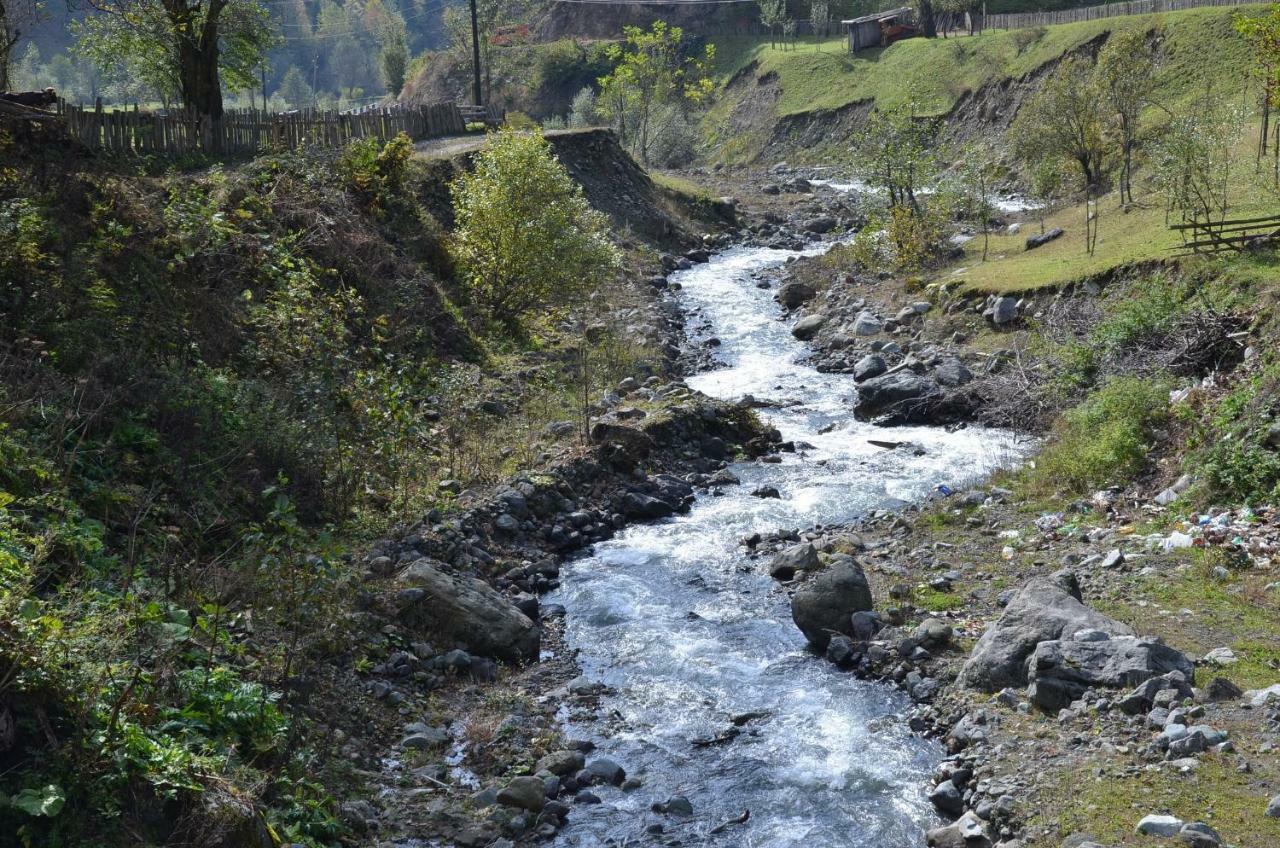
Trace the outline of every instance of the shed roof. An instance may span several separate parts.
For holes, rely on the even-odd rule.
[[[884,20],[912,13],[913,9],[909,7],[904,7],[896,9],[880,12],[849,20],[840,21],[842,25],[849,25],[866,23]]]

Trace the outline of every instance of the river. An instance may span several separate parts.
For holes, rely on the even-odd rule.
[[[613,688],[601,701],[601,713],[613,721],[570,723],[568,733],[598,745],[594,756],[608,756],[644,782],[639,790],[596,788],[600,805],[576,805],[556,843],[561,846],[668,844],[674,839],[687,846],[917,848],[936,819],[925,796],[927,778],[942,755],[940,746],[911,734],[903,718],[910,703],[885,685],[859,681],[810,653],[791,619],[787,592],[746,556],[740,540],[754,533],[847,522],[868,511],[920,500],[940,483],[956,487],[987,473],[1020,452],[1012,435],[984,429],[894,428],[891,439],[915,442],[924,452],[887,451],[867,443],[885,431],[852,419],[850,401],[856,390],[850,376],[821,374],[804,364],[806,349],[792,337],[770,290],[755,283],[799,253],[737,246],[673,277],[698,335],[719,337],[718,368],[688,378],[689,385],[711,396],[733,400],[747,395],[788,404],[761,412],[786,438],[811,445],[775,464],[745,463],[732,467],[743,483],[720,496],[702,495],[687,515],[630,529],[566,566],[554,601],[567,607],[567,636],[586,676]],[[649,812],[651,803],[679,794],[691,800],[696,815],[685,821]],[[704,747],[691,742],[720,735],[745,713],[762,713],[730,741]],[[760,499],[749,494],[760,486],[775,486],[782,499]],[[713,827],[746,811],[750,820],[711,834]],[[666,833],[647,834],[648,824],[661,821]]]

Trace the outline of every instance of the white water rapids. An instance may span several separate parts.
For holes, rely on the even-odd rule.
[[[720,497],[702,496],[689,513],[655,524],[633,527],[565,567],[555,601],[566,605],[569,644],[579,650],[583,674],[616,690],[602,699],[601,712],[618,716],[610,736],[600,735],[592,723],[572,724],[568,733],[597,743],[596,756],[609,756],[645,784],[636,791],[594,787],[604,803],[574,806],[557,846],[650,845],[835,848],[916,848],[936,820],[925,795],[927,779],[942,749],[911,734],[901,717],[909,705],[905,697],[883,685],[859,681],[809,653],[791,618],[787,592],[746,556],[740,540],[754,533],[846,522],[870,510],[922,499],[939,483],[958,488],[1021,452],[1012,435],[983,429],[895,428],[889,438],[921,445],[925,453],[881,450],[867,442],[886,433],[853,418],[850,401],[855,392],[851,376],[820,374],[804,364],[806,349],[792,337],[769,290],[757,289],[758,274],[780,266],[796,252],[735,247],[672,277],[694,322],[722,341],[716,356],[723,367],[689,378],[689,385],[712,396],[734,400],[746,395],[796,404],[761,412],[786,438],[811,445],[777,464],[744,463],[732,469],[743,481]],[[649,812],[650,804],[676,794],[689,797],[696,815],[687,822]],[[731,727],[730,716],[764,712],[728,743],[696,748],[690,740],[711,738]],[[746,810],[751,820],[713,835],[712,828]],[[782,492],[779,500],[752,497],[749,492],[767,484]],[[665,833],[648,834],[647,824],[661,820]]]

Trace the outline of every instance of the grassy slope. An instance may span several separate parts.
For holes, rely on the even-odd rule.
[[[1232,10],[1209,8],[1164,14],[1114,18],[1048,27],[1032,41],[1036,31],[991,31],[974,38],[905,40],[890,47],[850,56],[840,38],[784,50],[759,39],[727,39],[717,42],[717,73],[726,81],[755,60],[757,78],[776,72],[783,92],[777,106],[778,116],[838,108],[861,100],[872,100],[889,107],[915,98],[925,114],[944,114],[960,96],[994,80],[1019,77],[1106,32],[1151,28],[1161,22],[1169,34],[1156,97],[1172,106],[1210,82],[1216,90],[1237,91],[1248,61],[1244,43],[1231,29]]]
[[[1024,250],[1025,237],[1040,230],[1035,222],[1027,223],[1019,235],[992,235],[987,262],[982,261],[982,237],[968,243],[961,265],[949,273],[979,291],[1012,292],[1036,289],[1105,272],[1113,268],[1135,262],[1167,258],[1180,254],[1181,237],[1167,226],[1163,196],[1140,179],[1135,185],[1136,204],[1123,212],[1114,193],[1102,199],[1097,247],[1092,257],[1085,250],[1084,205],[1071,205],[1046,216],[1045,227],[1062,227],[1065,236],[1030,253]],[[1236,153],[1237,163],[1230,181],[1232,218],[1248,218],[1280,213],[1280,194],[1264,172],[1255,171],[1254,148],[1257,133],[1256,124],[1243,133]]]
[[[885,50],[850,56],[839,39],[786,51],[755,40],[727,41],[719,46],[718,71],[726,82],[754,61],[756,78],[776,74],[781,93],[775,109],[777,118],[873,100],[880,106],[892,106],[914,99],[925,114],[946,114],[963,95],[1000,79],[1019,78],[1106,32],[1162,27],[1166,34],[1154,100],[1161,105],[1148,111],[1149,122],[1162,120],[1166,110],[1181,111],[1207,89],[1246,101],[1243,88],[1249,66],[1248,48],[1231,27],[1234,10],[1199,9],[1160,15],[1134,16],[1056,26],[1037,31],[991,32],[975,38],[903,41]],[[1070,206],[1053,213],[1045,223],[1065,229],[1066,237],[1030,254],[1023,251],[1025,235],[992,237],[989,261],[981,262],[981,240],[971,243],[961,266],[950,272],[973,288],[985,291],[1018,291],[1053,285],[1137,261],[1168,257],[1181,240],[1166,227],[1162,199],[1139,188],[1138,206],[1122,215],[1114,198],[1104,199],[1098,249],[1092,257],[1084,251],[1084,206]],[[1280,210],[1280,201],[1249,168],[1241,166],[1234,181],[1233,215],[1245,217]],[[711,114],[709,127],[724,120],[734,105],[730,95]],[[1249,137],[1242,139],[1242,162],[1249,160]]]

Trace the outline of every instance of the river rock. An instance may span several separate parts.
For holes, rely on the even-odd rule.
[[[538,761],[535,767],[536,772],[546,771],[553,775],[561,777],[578,772],[584,768],[585,760],[581,752],[573,750],[564,750],[550,753]]]
[[[1138,834],[1143,835],[1163,837],[1173,837],[1182,829],[1184,822],[1174,816],[1150,814],[1142,818],[1138,823],[1135,829]]]
[[[1131,628],[1100,613],[1083,604],[1075,573],[1063,571],[1046,578],[1033,579],[1012,599],[999,619],[987,628],[962,670],[961,679],[965,685],[982,691],[995,692],[1007,687],[1021,687],[1027,684],[1027,661],[1041,642],[1071,638],[1079,631],[1095,629],[1113,636],[1132,636]]]
[[[952,824],[930,830],[926,834],[926,843],[929,848],[991,848],[991,843],[985,832],[981,821],[973,811],[968,811]]]
[[[802,319],[796,323],[792,329],[792,335],[797,339],[804,341],[814,338],[826,323],[826,316],[822,315],[812,315]]]
[[[783,550],[775,556],[771,562],[769,572],[771,577],[778,580],[789,580],[793,578],[797,571],[804,570],[810,571],[816,568],[819,563],[818,552],[811,543],[806,542]]]
[[[812,299],[816,293],[812,287],[799,281],[792,281],[783,285],[779,290],[777,297],[780,304],[788,310],[793,310]]]
[[[399,618],[408,626],[428,632],[433,638],[463,646],[471,653],[511,662],[535,661],[539,656],[540,634],[538,627],[503,595],[481,580],[469,576],[446,574],[429,559],[423,558],[412,563],[397,579],[400,601]]]
[[[883,357],[876,354],[870,354],[860,359],[854,366],[853,375],[855,382],[861,382],[883,375],[888,367]]]
[[[1188,848],[1215,848],[1221,844],[1221,835],[1213,828],[1204,822],[1192,822],[1183,825],[1177,835],[1178,841]]]
[[[1266,808],[1265,814],[1267,817],[1280,819],[1280,795],[1277,795],[1271,798]]]
[[[884,327],[883,322],[872,312],[865,310],[857,315],[851,328],[855,336],[866,336],[875,335],[881,332]]]
[[[792,613],[794,621],[811,645],[820,650],[825,650],[833,632],[852,636],[851,628],[852,616],[855,612],[871,610],[873,605],[870,587],[861,566],[850,556],[840,555],[832,558],[828,567],[803,584],[796,592],[792,600]]]
[[[1033,704],[1050,713],[1055,713],[1081,696],[1087,689],[1132,687],[1144,681],[1172,672],[1178,672],[1188,679],[1194,675],[1194,666],[1184,654],[1160,642],[1134,636],[1119,636],[1103,641],[1082,641],[1067,639],[1042,641],[1035,648],[1028,666],[1028,674],[1031,685],[1028,695]]]
[[[937,618],[930,617],[921,622],[912,632],[912,640],[929,649],[937,649],[945,647],[949,644],[953,634],[953,629],[951,625]]]
[[[590,429],[590,438],[593,444],[612,449],[612,455],[635,463],[647,457],[654,447],[654,442],[647,434],[637,428],[606,421],[597,421]]]
[[[956,357],[947,357],[938,364],[934,371],[934,378],[942,386],[953,388],[960,387],[972,381],[973,375],[965,365]]]
[[[497,795],[497,802],[506,806],[515,807],[533,812],[541,812],[546,801],[546,791],[544,781],[540,778],[533,776],[514,777]]]
[[[803,226],[806,231],[818,234],[823,234],[831,232],[837,225],[837,221],[833,216],[827,215],[820,215],[806,221]]]
[[[621,512],[627,517],[644,520],[654,520],[669,516],[676,512],[676,507],[668,501],[639,492],[628,492],[621,499]]]
[[[962,791],[950,780],[944,780],[935,787],[929,794],[929,801],[945,816],[954,818],[962,814],[965,808]]]
[[[593,760],[587,764],[585,770],[593,782],[598,782],[616,786],[620,786],[626,778],[626,772],[619,764],[610,759],[601,757]]]
[[[857,398],[854,408],[855,415],[863,421],[887,415],[906,423],[927,423],[944,396],[937,383],[908,371],[899,371],[868,379],[859,384]]]
[[[1186,677],[1178,670],[1142,682],[1118,701],[1117,705],[1125,714],[1136,715],[1150,711],[1154,704],[1156,695],[1163,691],[1173,690],[1179,700],[1193,696],[1192,688]]]
[[[1017,299],[1010,296],[1003,296],[996,299],[990,308],[984,312],[984,316],[994,324],[998,326],[1013,322],[1017,317]]]

